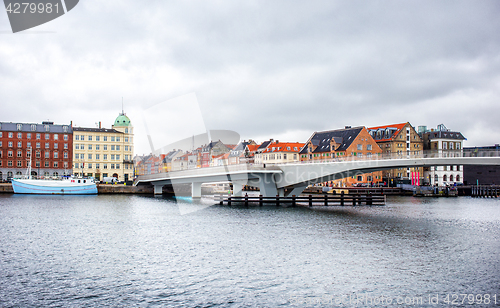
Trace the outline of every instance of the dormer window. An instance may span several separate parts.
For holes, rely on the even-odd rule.
[[[22,124],[17,124],[17,129],[18,131],[22,130]]]
[[[44,127],[46,132],[48,132],[50,130],[50,126],[49,125],[45,125]]]

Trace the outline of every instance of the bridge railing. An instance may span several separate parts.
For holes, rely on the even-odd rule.
[[[250,170],[256,168],[270,168],[274,166],[294,164],[314,164],[339,162],[360,161],[387,160],[408,159],[431,158],[474,157],[500,157],[500,150],[482,150],[478,149],[472,150],[461,150],[445,150],[423,151],[413,151],[409,153],[405,151],[402,153],[373,153],[370,155],[343,155],[332,157],[317,158],[310,160],[283,162],[271,162],[265,161],[262,163],[248,163],[234,164],[219,166],[214,166],[202,168],[196,168],[172,171],[168,172],[170,176],[180,171],[184,174],[191,172],[215,172],[219,168],[221,172],[228,171]],[[141,175],[141,179],[147,179],[148,177],[158,177],[158,172],[157,174]]]

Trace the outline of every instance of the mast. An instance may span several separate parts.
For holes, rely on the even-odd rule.
[[[27,152],[29,159],[28,167],[26,173],[26,177],[27,179],[31,179],[31,170],[32,154],[32,148],[30,147],[29,146]]]

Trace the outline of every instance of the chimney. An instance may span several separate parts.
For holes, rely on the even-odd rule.
[[[99,121],[99,129],[101,129],[101,121]]]
[[[72,121],[70,121],[70,127],[72,127]]]
[[[345,126],[345,129],[350,129],[352,127],[350,126]]]
[[[279,142],[279,140],[276,140],[276,144],[280,143]]]

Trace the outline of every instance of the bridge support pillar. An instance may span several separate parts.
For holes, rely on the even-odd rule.
[[[161,195],[162,193],[163,185],[154,185],[154,195]]]
[[[263,175],[259,175],[259,180],[260,194],[264,196],[265,197],[274,197],[279,194],[276,185],[273,174],[261,174]]]
[[[192,199],[193,198],[201,198],[201,184],[203,183],[197,182],[193,182],[191,188]]]
[[[280,196],[278,197],[285,197],[285,189],[283,188],[278,188],[277,191],[279,192],[276,194]]]
[[[233,195],[236,196],[242,196],[243,194],[243,186],[247,183],[243,182],[238,182],[234,181],[232,182],[233,188]]]

